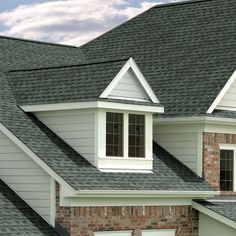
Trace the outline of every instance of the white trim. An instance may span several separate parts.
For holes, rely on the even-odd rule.
[[[111,92],[129,69],[132,68],[137,78],[147,94],[153,103],[159,103],[159,101],[156,96],[152,89],[139,69],[133,58],[131,57],[122,68],[111,82],[102,93],[100,96],[102,98],[107,98]],[[132,100],[131,99],[128,99],[128,100]],[[132,99],[133,100],[135,100],[136,99]],[[127,98],[122,98],[125,99]]]
[[[217,109],[220,110],[234,111],[236,111],[236,106],[235,108],[233,107],[221,106],[217,106]]]
[[[67,186],[71,191],[69,192],[74,192],[74,189],[63,179],[53,170],[41,159],[34,153],[19,139],[1,123],[0,124],[0,130],[10,139],[24,152],[34,161],[46,172],[53,178],[58,182],[63,185]]]
[[[175,236],[176,232],[176,229],[147,229],[140,231],[142,232],[142,236],[146,236],[153,235],[160,236],[161,233],[162,236],[167,235],[162,233],[167,233],[168,236],[170,236],[170,233],[173,236]]]
[[[198,142],[197,143],[197,148],[198,146],[197,153],[197,173],[201,178],[202,176],[202,161],[203,157],[202,159],[203,145],[203,136],[202,132],[198,132],[197,135]]]
[[[234,164],[233,169],[233,191],[236,192],[236,144],[229,144],[221,143],[219,144],[220,150],[232,150],[234,155],[233,166]]]
[[[94,101],[96,102],[87,102],[67,103],[50,104],[38,105],[32,105],[20,106],[21,109],[26,112],[31,112],[48,111],[65,110],[78,109],[99,108],[121,110],[140,111],[154,113],[164,113],[164,107],[160,106],[149,106],[143,105],[129,104],[125,104],[117,102]]]
[[[204,214],[222,223],[235,229],[236,229],[236,222],[232,220],[227,218],[222,215],[211,210],[206,207],[205,207],[200,204],[193,201],[192,204],[193,208],[194,208]]]
[[[110,235],[114,236],[115,235],[120,236],[118,235],[124,236],[125,233],[125,235],[129,234],[127,235],[132,236],[133,230],[118,230],[114,231],[114,230],[112,231],[94,231],[94,236],[98,236],[102,235],[100,236],[106,235]]]
[[[207,113],[212,113],[217,106],[220,102],[223,97],[226,93],[235,80],[236,78],[236,69],[230,78],[224,86],[213,102],[207,111]]]
[[[55,180],[52,178],[51,177],[51,181],[50,186],[51,184],[50,193],[50,221],[52,226],[55,227],[56,213],[56,187]]]
[[[153,123],[156,124],[195,124],[201,124],[203,123],[208,124],[212,124],[231,125],[236,125],[236,119],[231,118],[213,117],[204,116],[201,116],[197,117],[185,117],[177,118],[179,117],[171,118],[155,118],[154,116]]]
[[[115,173],[145,173],[149,174],[154,173],[150,170],[141,170],[137,169],[139,170],[135,169],[100,169],[98,170],[102,172],[106,172],[110,173],[108,172]]]
[[[146,197],[150,196],[161,197],[194,197],[192,198],[201,197],[208,197],[213,196],[220,195],[220,191],[185,191],[157,190],[78,190],[80,191],[75,191],[76,196],[78,197],[82,196],[99,197],[97,196],[110,197],[115,196],[115,197],[119,196],[120,197],[127,197],[127,195],[134,197],[139,197],[143,196]]]
[[[161,206],[171,206],[175,205],[176,206],[191,206],[193,198],[194,197],[187,196],[189,197],[173,197],[175,196],[169,197],[171,196],[167,197],[143,196],[137,197],[130,196],[122,197],[118,196],[108,197],[95,197],[84,196],[80,197],[60,197],[60,206],[68,206],[72,207],[87,206],[85,207],[92,206],[154,206],[152,205]]]

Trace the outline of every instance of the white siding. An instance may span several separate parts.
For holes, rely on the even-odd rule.
[[[91,163],[94,164],[95,154],[95,111],[93,110],[88,111],[78,110],[70,110],[66,111],[59,111],[41,112],[35,113],[39,120],[40,120],[55,133]]]
[[[212,218],[204,214],[200,213],[199,218],[199,236],[235,236],[236,234],[236,229],[234,229]]]
[[[199,149],[202,147],[199,147],[199,136],[197,132],[169,132],[165,133],[163,127],[161,131],[162,132],[158,132],[158,127],[154,127],[154,140],[160,145],[164,148],[175,157],[192,170],[196,173],[201,174],[199,173],[198,172],[198,168],[199,164],[198,162],[201,157],[199,157]]]
[[[50,197],[51,181],[51,177],[29,157],[19,148],[4,134],[0,130],[0,178],[23,199],[37,212],[43,217],[50,223]]]
[[[216,109],[219,107],[223,107],[236,108],[236,80],[235,80],[228,90],[223,97],[217,106]]]
[[[115,87],[111,92],[108,97],[120,98],[127,99],[133,99],[150,100],[148,96],[142,87],[139,83],[137,79],[132,70],[129,70],[124,76],[118,83]]]

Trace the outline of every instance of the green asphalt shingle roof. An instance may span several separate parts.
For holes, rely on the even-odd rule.
[[[28,147],[32,151],[52,169],[76,190],[165,190],[188,191],[212,191],[210,185],[208,184],[156,144],[154,146],[154,174],[128,173],[103,173],[94,167],[89,163],[67,144],[58,137],[49,129],[38,120],[31,113],[24,113],[16,104],[14,95],[10,87],[6,75],[0,72],[0,122]]]
[[[23,235],[32,236],[59,236],[54,229],[50,226],[35,212],[19,197],[4,183],[0,179],[0,236],[19,236]]]
[[[34,41],[17,39],[8,37],[0,36],[0,71],[4,71],[24,69],[41,68],[53,66],[61,66],[75,64],[79,64],[85,60],[81,50],[75,47],[69,46],[64,46]]]
[[[207,110],[224,85],[233,73],[236,68],[236,0],[204,0],[202,1],[191,1],[183,3],[168,4],[163,6],[156,6],[116,28],[93,40],[81,47],[82,51],[88,60],[112,60],[132,56],[159,99],[161,104],[165,106],[165,114],[168,116],[193,116],[205,114]]]
[[[97,100],[102,92],[121,69],[127,61],[129,59],[116,61],[87,64],[80,64],[82,65],[35,70],[17,71],[9,73],[9,80],[19,105],[43,104],[72,102],[89,101]]]
[[[218,201],[220,202],[214,201],[196,201],[196,202],[209,209],[231,220],[236,222],[236,202],[234,201]]]

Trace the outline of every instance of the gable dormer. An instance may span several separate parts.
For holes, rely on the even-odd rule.
[[[93,165],[102,171],[151,171],[153,160],[152,155],[153,113],[163,113],[163,106],[159,102],[155,94],[136,64],[134,60],[131,58],[125,62],[117,73],[117,69],[109,83],[103,89],[95,99],[88,101],[40,105],[20,106],[25,111],[33,112],[42,122]],[[90,78],[89,82],[81,77],[86,73],[90,73],[88,68],[82,72],[81,65],[79,74],[74,74],[71,70],[67,75],[78,79],[77,84],[81,81],[82,86],[85,82],[92,83],[85,86],[89,95],[90,86],[93,91],[97,81]],[[47,78],[60,76],[60,70],[48,70],[43,72],[47,74]],[[98,75],[104,74],[104,65],[101,63],[95,66],[102,67],[101,71],[97,70]],[[107,66],[108,70],[112,70]],[[70,77],[66,78],[70,81]],[[49,81],[48,86],[51,86]]]
[[[116,99],[135,101],[158,103],[159,103],[159,101],[156,96],[152,89],[135,62],[133,58],[130,58],[119,72],[107,87],[102,93],[100,96],[101,98]]]

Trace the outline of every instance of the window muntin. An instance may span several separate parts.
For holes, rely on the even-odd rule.
[[[123,155],[123,114],[121,113],[117,113],[107,112],[106,115],[106,156],[116,156],[122,157]]]
[[[233,171],[234,165],[234,150],[222,150],[224,149],[220,150],[220,190],[223,191],[233,191],[233,181],[234,175]]]
[[[131,157],[145,157],[145,115],[129,114],[129,132],[128,136],[129,144],[128,156]]]

